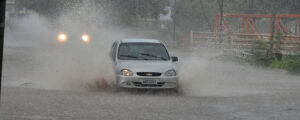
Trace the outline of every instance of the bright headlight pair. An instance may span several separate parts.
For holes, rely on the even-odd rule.
[[[68,37],[67,34],[63,33],[59,33],[57,37],[58,40],[63,43],[67,41]],[[83,34],[82,33],[81,38],[82,41],[87,43],[90,42],[90,36],[87,34]]]

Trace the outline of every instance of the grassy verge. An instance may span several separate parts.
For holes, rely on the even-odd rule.
[[[281,60],[274,60],[270,63],[270,67],[275,68],[282,69],[286,70],[291,73],[300,74],[300,59],[295,58],[291,58],[285,57]]]
[[[291,55],[285,56],[281,54],[278,46],[275,47],[276,43],[270,43],[259,41],[255,41],[254,43],[253,41],[251,48],[248,52],[250,53],[248,56],[244,57],[238,57],[235,55],[229,55],[221,58],[224,60],[228,60],[233,61],[240,63],[251,64],[249,65],[268,67],[278,69],[282,69],[288,71],[288,72],[293,74],[300,75],[300,47],[298,54],[296,51],[296,55]],[[272,46],[270,45],[273,44]]]

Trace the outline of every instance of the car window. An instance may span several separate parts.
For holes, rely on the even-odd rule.
[[[117,43],[115,43],[113,47],[112,55],[114,62],[116,58],[117,45]]]
[[[169,60],[169,56],[167,51],[163,44],[157,43],[121,43],[119,47],[118,58],[121,60]]]
[[[117,42],[114,42],[111,48],[110,54],[110,58],[111,57],[114,62],[115,60],[115,58],[116,54],[115,56],[116,52]]]

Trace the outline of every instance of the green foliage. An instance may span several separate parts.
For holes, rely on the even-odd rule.
[[[101,3],[104,4],[110,4],[111,6],[111,8],[110,8],[113,15],[111,16],[114,22],[115,23],[121,25],[133,25],[133,23],[135,23],[138,18],[141,19],[145,19],[149,18],[156,19],[159,17],[159,14],[165,12],[163,11],[167,3],[167,0],[110,0],[110,1],[106,3]]]
[[[271,45],[276,47],[274,48],[270,48],[274,50],[272,51],[275,51],[279,53],[281,49],[282,40],[284,40],[284,34],[283,34],[279,32],[279,34],[278,32],[276,36],[275,36],[274,40],[273,40],[270,42],[268,43],[273,44]]]
[[[270,49],[269,51],[267,43],[265,43],[261,41],[255,41],[252,45],[251,47],[250,54],[253,54],[248,58],[251,64],[259,65],[268,66],[274,58],[272,57],[274,56],[270,55]]]
[[[174,10],[174,13],[172,17],[175,21],[176,25],[180,27],[181,29],[185,31],[196,30],[209,30],[209,24],[213,25],[214,17],[217,14],[218,10],[216,4],[217,6],[217,0],[208,0],[210,1],[203,0],[203,2],[201,2],[205,5],[199,5],[202,3],[198,0],[177,0],[176,6]],[[208,16],[207,21],[205,17],[205,16]],[[205,8],[200,8],[203,7]],[[204,9],[205,11],[202,10]]]
[[[252,55],[248,58],[251,64],[258,65],[286,70],[291,73],[300,74],[300,48],[298,53],[292,57],[291,56],[289,57],[286,56],[281,59],[279,59],[275,57],[275,53],[280,53],[281,46],[281,41],[283,38],[283,34],[280,33],[275,36],[274,35],[274,40],[272,40],[269,42],[257,41],[253,42],[251,48],[250,52]]]
[[[218,4],[218,0],[202,0],[204,5],[200,6],[200,0],[177,0],[177,4],[175,8],[175,13],[173,16],[176,22],[177,26],[185,31],[196,30],[208,30],[209,24],[214,25],[215,15],[221,13]],[[300,0],[224,0],[224,14],[232,13],[233,14],[288,14],[300,14]],[[208,17],[206,19],[204,13]]]
[[[159,14],[163,12],[164,7],[171,1],[175,1],[175,0],[15,0],[21,8],[26,8],[37,12],[43,15],[47,16],[51,18],[57,16],[59,16],[61,11],[78,6],[85,2],[89,2],[93,1],[96,5],[105,9],[111,14],[110,18],[112,23],[119,25],[132,25],[136,22],[137,18],[143,19],[152,18],[158,18]],[[174,18],[177,26],[181,29],[185,31],[196,30],[207,30],[213,29],[215,15],[219,13],[218,0],[198,0],[177,0],[176,5],[174,8],[174,13],[172,17]],[[224,13],[234,13],[238,14],[247,13],[265,14],[278,13],[283,13],[300,14],[300,0],[225,0],[224,3]]]
[[[299,59],[287,58],[286,57],[281,60],[277,60],[271,61],[273,62],[269,65],[273,68],[283,69],[288,71],[292,73],[300,73],[300,61]]]

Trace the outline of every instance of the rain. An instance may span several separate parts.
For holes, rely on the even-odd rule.
[[[0,119],[7,120],[58,120],[131,119],[151,120],[180,119],[194,120],[221,119],[229,120],[238,119],[272,120],[277,119],[294,120],[299,118],[300,104],[299,100],[300,82],[300,2],[296,0],[201,0],[45,0],[6,0],[5,24],[0,115]],[[122,70],[129,71],[134,75],[139,72],[131,71],[134,67],[146,69],[150,65],[154,70],[163,67],[168,61],[174,68],[175,76],[178,80],[178,92],[166,89],[156,89],[148,87],[158,85],[149,85],[146,89],[133,88],[118,90],[118,80],[120,75],[115,66],[133,66]],[[119,63],[114,61],[110,55],[113,44],[117,41],[130,39],[139,40],[159,40],[167,49],[169,59],[151,60],[154,56],[149,55],[141,60],[129,60]],[[153,74],[157,71],[141,71]],[[178,57],[178,61],[172,61],[173,57]],[[116,61],[123,61],[118,56]],[[162,71],[161,76],[167,76]],[[164,63],[157,66],[157,62]],[[122,65],[128,62],[131,64]]]

